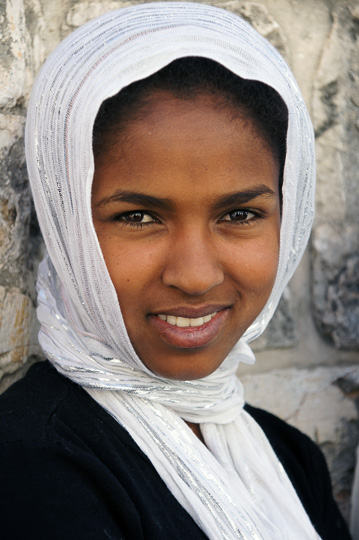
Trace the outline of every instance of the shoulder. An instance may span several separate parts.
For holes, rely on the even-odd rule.
[[[276,416],[268,412],[261,409],[246,405],[246,410],[256,421],[261,427],[268,439],[275,453],[285,469],[304,505],[308,502],[314,502],[313,498],[323,497],[323,492],[331,489],[329,475],[326,463],[323,454],[317,445],[306,435],[297,429]]]
[[[95,455],[98,445],[98,451],[115,438],[119,445],[127,446],[129,438],[127,432],[94,401],[85,390],[57,372],[49,362],[45,361],[32,366],[24,378],[16,383],[0,396],[0,457],[8,452],[10,463],[19,458],[18,469],[24,469],[26,461],[34,463],[38,461],[49,467],[58,460],[63,461],[63,468],[71,462],[80,459],[84,461]],[[4,461],[0,461],[0,474],[5,475],[9,472],[4,466]]]
[[[0,525],[0,538],[25,539],[29,530],[39,539],[115,538],[128,540],[180,538],[203,539],[203,533],[170,492],[147,457],[136,444],[125,429],[80,387],[58,373],[49,363],[45,362],[31,368],[25,378],[14,385],[0,399],[0,506],[4,513]]]
[[[256,421],[261,427],[268,439],[275,453],[285,469],[304,505],[307,503],[314,503],[314,499],[321,500],[325,494],[331,493],[331,484],[328,470],[326,462],[322,452],[318,446],[305,434],[273,414],[258,408],[246,405],[245,409]]]
[[[321,536],[322,540],[350,540],[349,533],[332,495],[331,480],[326,462],[321,450],[308,436],[271,413],[246,404],[245,409],[256,421],[262,428],[279,460],[282,464],[312,522]]]
[[[82,389],[61,375],[47,362],[42,362],[31,367],[25,377],[7,390],[0,398],[0,504],[4,512],[0,527],[0,537],[14,539],[26,537],[30,528],[37,538],[76,538],[80,527],[86,538],[96,538],[104,523],[104,515],[108,514],[106,505],[99,496],[109,476],[100,483],[101,474],[99,462],[88,448],[86,439],[78,432],[76,424],[86,422],[86,416],[76,414],[82,407],[81,395],[90,399]],[[118,529],[111,516],[106,515],[106,522],[109,530],[115,530],[118,538]],[[125,493],[120,503],[131,513]],[[67,421],[73,417],[74,422]],[[118,488],[117,495],[121,495]]]
[[[24,378],[14,384],[4,393],[0,397],[0,443],[10,442],[28,438],[38,438],[48,424],[49,419],[55,412],[59,405],[67,396],[72,383],[63,377],[46,361],[38,363],[32,366]]]

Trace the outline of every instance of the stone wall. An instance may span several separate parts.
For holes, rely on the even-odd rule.
[[[318,182],[316,219],[310,248],[292,281],[268,330],[254,345],[257,355],[257,366],[239,370],[245,384],[247,401],[275,412],[307,433],[322,446],[331,469],[335,493],[345,515],[349,515],[349,499],[354,463],[355,448],[359,441],[358,418],[359,372],[359,211],[359,1],[313,0],[264,0],[260,2],[222,1],[212,2],[239,13],[278,48],[291,66],[301,87],[313,120],[317,139]],[[36,268],[43,249],[31,201],[24,159],[23,138],[26,105],[33,80],[45,58],[64,36],[86,21],[102,12],[131,4],[113,0],[83,1],[65,0],[3,0],[0,6],[0,158],[1,165],[0,196],[0,391],[4,389],[23,373],[32,362],[42,357],[37,342],[37,325],[35,315],[35,280]]]

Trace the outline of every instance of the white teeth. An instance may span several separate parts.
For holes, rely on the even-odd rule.
[[[174,316],[167,316],[166,319],[169,324],[176,325],[177,318]]]
[[[190,320],[190,326],[193,327],[201,326],[204,322],[204,318],[200,317],[201,318],[191,319]]]
[[[190,319],[181,317],[177,317],[176,320],[176,325],[179,327],[186,327],[190,326]]]
[[[170,324],[179,327],[196,327],[200,326],[209,321],[218,313],[216,312],[205,316],[204,317],[194,318],[177,317],[170,315],[158,314],[158,317],[163,320],[168,322]]]

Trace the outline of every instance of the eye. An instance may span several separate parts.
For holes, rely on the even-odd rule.
[[[142,228],[150,226],[159,222],[153,215],[145,211],[137,210],[133,211],[130,211],[119,214],[114,215],[110,220],[119,224],[124,227],[142,229]]]
[[[139,224],[143,224],[150,223],[156,221],[151,215],[145,212],[139,211],[135,211],[133,212],[128,212],[121,215],[116,218],[120,221],[127,223]]]
[[[244,223],[252,220],[257,218],[259,216],[253,212],[249,210],[245,209],[236,209],[222,216],[220,220],[221,222],[240,223]]]

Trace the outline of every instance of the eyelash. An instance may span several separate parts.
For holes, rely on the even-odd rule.
[[[220,222],[231,223],[229,224],[240,226],[248,225],[262,218],[260,214],[248,209],[236,209],[229,212],[227,212],[220,218]],[[228,219],[224,219],[227,217],[236,213],[241,214],[246,214],[247,216],[251,214],[253,216],[248,219],[240,220]]]
[[[143,211],[130,211],[114,216],[113,221],[118,222],[125,227],[140,229],[151,225],[154,223],[160,223],[154,216],[147,212]],[[125,220],[135,215],[141,215],[143,220],[143,216],[149,216],[152,220],[147,222],[130,221],[132,220],[127,221]]]
[[[150,226],[155,223],[160,223],[160,221],[148,212],[137,210],[139,211],[132,211],[119,214],[113,217],[113,221],[121,223],[125,227],[140,229]],[[233,225],[240,226],[248,225],[251,223],[263,218],[260,214],[248,209],[235,209],[222,215],[219,220],[220,223],[228,223]],[[236,213],[247,214],[252,214],[252,217],[243,220],[225,219],[227,217]],[[132,216],[136,216],[134,215],[142,216],[141,219],[145,216],[149,216],[152,220],[145,222],[127,220]]]

